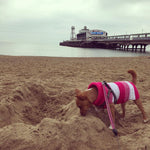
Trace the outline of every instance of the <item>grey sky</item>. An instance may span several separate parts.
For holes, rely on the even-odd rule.
[[[73,24],[76,28],[76,34],[82,28],[86,25],[89,29],[101,29],[107,31],[109,35],[120,34],[137,33],[146,32],[150,32],[150,0],[74,0],[76,1],[68,0],[0,0],[0,41],[15,42],[31,42],[42,43],[59,43],[59,42],[70,38],[70,29]]]

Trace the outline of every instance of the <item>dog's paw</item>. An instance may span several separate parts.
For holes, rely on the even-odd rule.
[[[112,130],[112,128],[113,130],[112,125],[110,125],[109,128],[110,129]]]
[[[148,119],[144,119],[143,122],[146,123],[150,120]]]

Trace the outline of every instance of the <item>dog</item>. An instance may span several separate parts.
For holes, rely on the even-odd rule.
[[[109,94],[108,100],[114,123],[115,125],[115,104],[121,104],[122,112],[121,117],[124,118],[125,116],[125,105],[128,100],[133,100],[141,112],[143,117],[143,122],[145,123],[148,121],[147,116],[141,101],[139,98],[139,94],[137,89],[136,87],[137,75],[135,71],[133,70],[128,70],[128,73],[132,75],[132,81],[122,81],[109,83],[107,84],[110,88],[111,89],[111,93],[109,93],[109,90],[106,86],[105,89],[106,93]],[[84,91],[81,91],[78,89],[75,90],[76,99],[76,103],[77,107],[80,109],[80,113],[83,117],[84,116],[88,113],[87,112],[92,105],[94,105],[98,107],[106,108],[105,100],[104,95],[103,86],[101,82],[92,82],[88,87],[88,89]],[[111,124],[109,128],[112,129]]]

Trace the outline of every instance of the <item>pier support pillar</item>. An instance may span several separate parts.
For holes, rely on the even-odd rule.
[[[146,46],[148,45],[144,44],[143,52],[145,53],[146,51]]]
[[[140,51],[141,53],[144,52],[144,45],[142,43],[140,46]]]
[[[140,52],[142,52],[142,47],[143,45],[141,43],[140,48]]]
[[[135,48],[135,52],[137,52],[137,49],[138,45],[136,43]]]
[[[132,48],[132,52],[134,52],[134,47],[135,45],[133,43]]]
[[[127,51],[129,51],[129,43],[127,46]]]

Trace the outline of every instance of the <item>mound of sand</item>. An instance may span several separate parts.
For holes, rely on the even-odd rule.
[[[102,145],[104,139],[109,141],[107,147],[112,146],[113,140],[112,136],[109,136],[110,132],[104,123],[99,119],[91,115],[84,117],[80,116],[74,100],[68,104],[61,107],[55,115],[52,115],[53,118],[47,118],[55,108],[55,99],[51,99],[46,92],[46,89],[42,85],[34,84],[29,82],[21,86],[16,88],[7,99],[1,101],[0,115],[1,121],[0,123],[1,127],[0,131],[1,139],[1,148],[14,150],[19,149],[45,149],[49,149],[50,146],[52,150],[53,149],[98,149],[100,145]],[[106,148],[106,146],[101,146],[102,149]],[[53,100],[52,104],[49,103]],[[57,116],[57,119],[54,117]],[[51,108],[47,107],[51,106]]]
[[[55,58],[33,57],[13,57],[1,56],[0,59],[0,116],[0,150],[69,150],[117,150],[146,150],[150,149],[150,122],[143,124],[140,112],[132,102],[128,102],[125,121],[117,119],[116,124],[119,134],[118,138],[114,136],[111,130],[108,129],[109,121],[106,110],[95,111],[95,109],[91,108],[86,117],[81,117],[75,103],[74,90],[76,88],[85,89],[90,82],[107,79],[107,81],[130,80],[131,78],[126,72],[129,68],[135,68],[139,76],[138,80],[139,84],[137,85],[141,94],[143,104],[148,115],[150,115],[150,109],[149,111],[150,101],[149,86],[150,80],[148,76],[150,72],[148,68],[150,59],[147,57],[128,58],[92,58],[88,59],[74,58]],[[121,111],[119,106],[116,107],[119,113]],[[118,69],[121,64],[122,68]],[[105,65],[107,68],[103,69]]]

